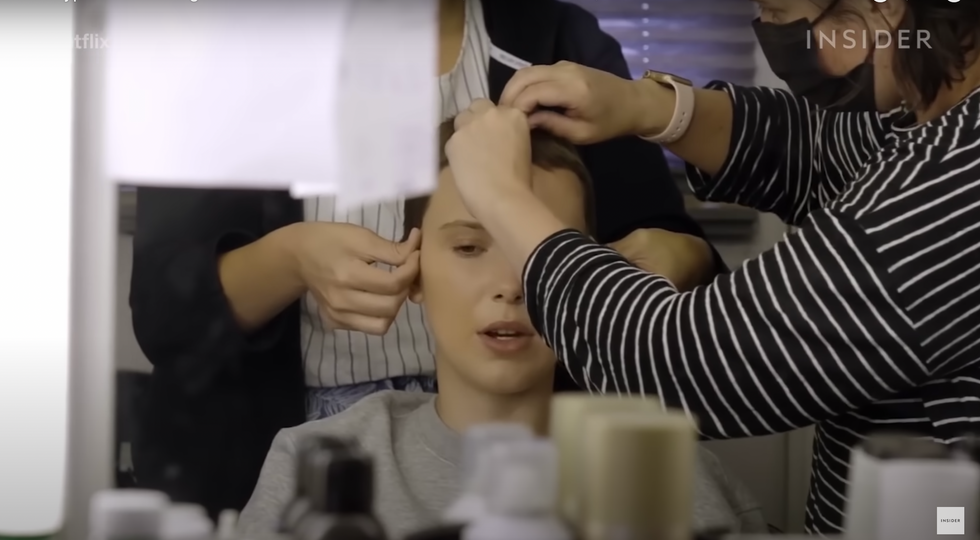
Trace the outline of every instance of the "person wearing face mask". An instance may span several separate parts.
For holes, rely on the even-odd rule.
[[[704,438],[731,438],[761,435],[817,426],[805,528],[812,533],[835,534],[844,526],[851,448],[873,432],[884,429],[908,432],[953,445],[980,424],[980,39],[980,3],[927,0],[760,0],[761,14],[753,26],[775,73],[785,80],[791,90],[740,87],[718,81],[698,91],[679,78],[652,72],[634,82],[569,63],[523,69],[508,83],[498,106],[479,100],[457,119],[457,131],[445,149],[463,202],[522,275],[527,309],[535,327],[580,385],[598,392],[657,396],[667,406],[685,409],[697,417]],[[530,128],[543,128],[581,145],[630,134],[659,143],[687,161],[690,185],[702,200],[736,203],[778,215],[798,230],[733,273],[683,293],[642,261],[598,245],[571,228],[532,197],[526,163]]]

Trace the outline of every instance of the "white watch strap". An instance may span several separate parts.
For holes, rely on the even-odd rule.
[[[646,136],[641,136],[641,138],[647,141],[660,144],[667,144],[675,142],[684,136],[690,125],[693,115],[695,103],[694,89],[691,86],[674,81],[670,81],[671,86],[674,88],[676,97],[674,112],[671,121],[665,130],[658,134]]]

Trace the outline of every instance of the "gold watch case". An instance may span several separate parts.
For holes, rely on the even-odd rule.
[[[673,88],[673,84],[678,84],[693,87],[694,85],[690,80],[672,74],[654,71],[652,70],[647,70],[641,78],[651,80],[669,88]]]

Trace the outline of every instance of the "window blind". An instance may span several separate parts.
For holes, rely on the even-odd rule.
[[[697,85],[703,85],[715,78],[743,85],[752,85],[755,75],[755,38],[750,24],[755,15],[755,3],[744,0],[571,0],[596,15],[603,29],[619,41],[634,78],[639,78],[647,68],[670,73],[690,79]]]
[[[755,77],[755,38],[750,23],[756,15],[755,3],[744,0],[571,0],[598,17],[601,28],[619,41],[634,78],[640,78],[647,69],[675,74],[690,80],[697,86],[702,86],[713,80],[719,79],[742,85],[752,85]],[[680,168],[681,162],[674,156],[667,154],[673,168]]]
[[[745,0],[569,0],[594,13],[603,29],[620,43],[634,79],[642,76],[647,69],[671,73],[689,79],[697,86],[702,86],[713,80],[722,80],[741,85],[754,85],[756,73],[756,40],[750,23],[756,16],[756,3]],[[709,236],[715,240],[741,240],[752,236],[757,222],[757,213],[753,210],[731,205],[698,202],[688,193],[686,199],[689,213],[702,224]],[[667,158],[682,188],[687,191],[681,160],[666,151]]]

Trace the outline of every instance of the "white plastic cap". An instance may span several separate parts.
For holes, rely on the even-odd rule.
[[[162,523],[160,536],[161,540],[206,540],[212,536],[214,528],[203,507],[192,504],[175,504],[166,510]]]
[[[497,445],[492,451],[492,469],[487,498],[488,508],[493,515],[537,515],[554,513],[557,496],[558,466],[556,446],[548,440],[540,439],[527,441],[519,441]]]
[[[488,461],[488,452],[497,444],[525,440],[532,440],[534,436],[531,430],[525,425],[516,423],[488,423],[475,426],[466,431],[464,435],[461,474],[461,491],[465,492],[469,491],[478,492],[483,491],[486,480]]]
[[[216,535],[219,540],[234,540],[237,536],[238,521],[239,515],[237,511],[233,509],[224,509],[218,516]]]
[[[444,513],[443,518],[443,523],[468,524],[478,519],[487,513],[485,497],[482,493],[472,492],[464,492],[455,502],[448,507]]]
[[[146,490],[125,489],[101,491],[95,494],[90,501],[90,540],[110,540],[124,538],[153,538],[159,535],[164,514],[170,502],[168,496],[159,492]]]

